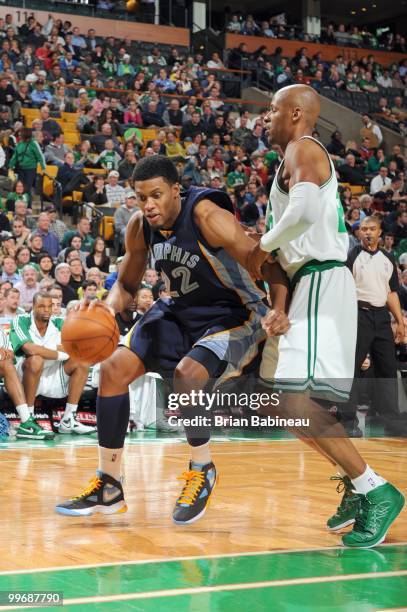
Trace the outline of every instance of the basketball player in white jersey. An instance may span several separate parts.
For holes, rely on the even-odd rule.
[[[343,500],[345,504],[354,496],[354,515],[346,524],[354,523],[353,530],[342,537],[343,545],[356,548],[374,547],[384,540],[388,529],[403,507],[405,498],[395,487],[376,474],[364,461],[348,438],[342,426],[328,415],[315,399],[346,401],[350,393],[353,376],[357,326],[357,302],[353,278],[346,266],[348,243],[334,166],[323,146],[311,136],[319,114],[320,106],[318,94],[309,86],[295,85],[280,89],[274,96],[264,121],[269,142],[281,146],[285,154],[272,185],[267,214],[267,231],[253,249],[248,267],[254,276],[259,277],[261,265],[271,254],[280,264],[290,279],[292,295],[288,316],[292,327],[280,338],[276,365],[275,339],[270,338],[265,347],[260,375],[264,381],[283,391],[281,406],[290,417],[309,417],[310,425],[308,431],[294,431],[332,462],[349,485]],[[269,327],[275,332],[276,319]]]

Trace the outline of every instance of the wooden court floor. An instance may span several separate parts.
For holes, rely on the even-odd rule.
[[[60,436],[56,443],[0,443],[1,478],[0,549],[0,610],[9,608],[4,598],[5,591],[40,591],[63,592],[66,610],[138,610],[207,612],[235,610],[362,610],[407,609],[407,511],[403,512],[392,528],[384,545],[372,550],[349,550],[340,546],[340,536],[327,532],[325,521],[334,511],[340,498],[329,478],[333,471],[312,450],[295,440],[222,440],[213,444],[213,457],[221,477],[211,505],[203,519],[188,527],[175,526],[171,520],[172,506],[182,484],[175,477],[187,468],[187,445],[177,440],[155,440],[132,437],[125,451],[125,489],[129,512],[110,517],[71,518],[55,514],[53,508],[58,501],[80,493],[94,473],[97,463],[96,440]],[[370,465],[406,493],[407,487],[407,444],[405,440],[365,439],[355,442]]]

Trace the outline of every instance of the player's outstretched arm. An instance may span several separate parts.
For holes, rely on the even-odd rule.
[[[281,218],[271,230],[266,233],[254,248],[250,258],[251,262],[250,269],[252,273],[256,273],[269,253],[285,245],[305,233],[316,221],[321,213],[321,200],[319,196],[319,185],[323,183],[325,179],[329,177],[330,167],[326,155],[320,146],[312,141],[306,140],[291,144],[287,149],[285,159],[285,170],[289,178],[289,202]]]
[[[106,305],[113,309],[115,313],[120,312],[128,308],[138,289],[143,277],[147,262],[148,249],[145,243],[143,231],[143,216],[141,212],[137,212],[129,221],[126,232],[125,249],[126,251],[121,264],[117,281],[113,286],[106,301]]]

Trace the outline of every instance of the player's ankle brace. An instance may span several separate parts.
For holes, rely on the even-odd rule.
[[[128,425],[130,410],[129,393],[110,397],[97,396],[96,408],[98,437],[99,445],[105,448],[117,449],[124,446],[125,437]]]

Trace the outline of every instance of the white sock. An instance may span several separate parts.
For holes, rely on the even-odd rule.
[[[33,416],[34,414],[34,406],[28,406],[28,410],[30,414],[30,416]]]
[[[65,421],[65,419],[69,419],[73,413],[76,413],[78,405],[79,404],[75,404],[67,403],[66,406],[63,417],[62,417]]]
[[[99,471],[109,475],[116,480],[120,480],[121,476],[121,460],[123,452],[123,448],[117,449],[112,449],[99,446],[98,448],[99,458],[99,464],[98,469]]]
[[[205,465],[211,462],[210,445],[210,440],[204,444],[200,446],[190,446],[191,454],[191,461],[196,464]]]
[[[387,481],[377,474],[367,465],[365,472],[361,475],[355,478],[351,479],[355,490],[358,493],[365,495],[372,490],[386,483]]]
[[[16,406],[16,410],[20,418],[21,423],[23,423],[27,421],[30,417],[30,411],[26,403]]]

